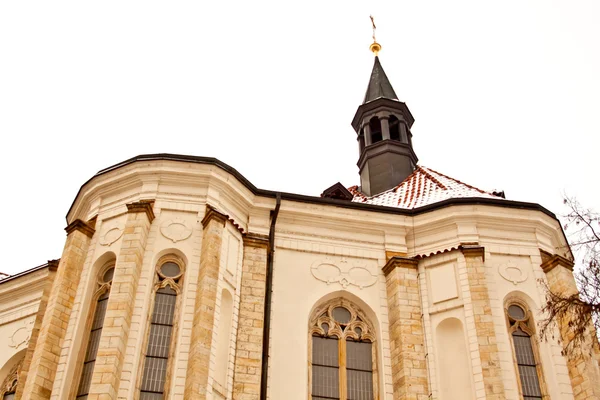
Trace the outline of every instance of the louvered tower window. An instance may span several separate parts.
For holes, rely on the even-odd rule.
[[[141,385],[140,400],[157,400],[165,398],[167,374],[169,359],[174,333],[174,323],[177,300],[177,290],[182,273],[181,264],[173,261],[159,262],[160,267],[156,269],[159,279],[158,288],[155,293],[154,304],[150,324]]]
[[[518,371],[518,374],[523,400],[541,400],[543,397],[542,390],[542,386],[540,382],[541,368],[537,359],[533,341],[533,331],[531,327],[531,320],[524,308],[519,305],[513,304],[508,307],[507,312],[513,343],[514,352]]]
[[[319,311],[316,317],[311,320],[311,343],[312,347],[311,358],[311,400],[374,400],[374,385],[376,380],[374,376],[374,339],[373,330],[360,311],[350,303],[342,299],[338,299]]]
[[[93,373],[98,350],[108,302],[110,291],[110,287],[114,274],[114,267],[111,266],[102,273],[98,283],[101,287],[98,291],[96,304],[87,346],[84,358],[83,368],[76,395],[76,399],[86,399],[89,393]]]

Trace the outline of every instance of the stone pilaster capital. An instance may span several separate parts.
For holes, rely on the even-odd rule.
[[[53,260],[48,260],[47,264],[50,271],[55,271],[58,269],[59,265],[60,259],[57,259]]]
[[[382,270],[386,276],[396,268],[404,268],[417,269],[418,265],[418,260],[411,258],[399,256],[392,256],[384,266]]]
[[[467,243],[459,245],[459,248],[465,257],[465,258],[474,257],[481,257],[483,262],[485,262],[485,248],[477,243]]]
[[[541,267],[544,272],[547,273],[554,269],[555,267],[560,266],[572,271],[574,266],[574,262],[569,260],[566,258],[556,254],[553,255],[547,260],[541,264]]]
[[[228,217],[209,205],[207,205],[206,208],[205,214],[201,222],[202,226],[206,227],[211,220],[213,220],[213,219],[225,226],[226,222],[228,219]]]
[[[73,231],[78,231],[82,233],[83,233],[90,238],[92,238],[95,232],[95,230],[86,223],[80,219],[76,219],[68,225],[65,229],[65,230],[69,236]]]
[[[141,201],[126,204],[128,213],[146,213],[146,214],[150,223],[153,221],[155,217],[153,209],[154,200],[139,200]]]
[[[244,246],[259,247],[269,248],[269,237],[266,235],[248,233],[244,235],[243,236],[243,240]]]

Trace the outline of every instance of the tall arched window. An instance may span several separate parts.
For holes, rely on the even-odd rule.
[[[506,309],[506,313],[509,326],[509,332],[512,338],[515,362],[518,370],[518,379],[520,386],[520,390],[524,400],[537,400],[543,398],[543,379],[542,370],[539,361],[539,354],[535,342],[533,338],[535,334],[533,321],[530,313],[524,305],[513,302]]]
[[[390,139],[392,140],[401,141],[400,128],[400,122],[396,116],[390,114],[389,121]]]
[[[177,257],[170,255],[160,259],[156,269],[158,280],[155,293],[153,309],[150,322],[147,346],[145,355],[142,379],[140,390],[140,400],[157,400],[166,398],[166,388],[168,365],[173,346],[177,297],[180,292],[181,281],[184,270],[183,262]]]
[[[82,371],[76,395],[76,399],[83,399],[87,398],[91,384],[92,377],[104,322],[111,286],[114,274],[114,261],[103,267],[100,271],[97,282],[99,287],[94,295],[95,300],[95,308],[90,330],[87,347],[84,357]]]
[[[311,400],[373,400],[377,398],[376,383],[376,355],[374,330],[360,309],[345,299],[336,299],[317,309],[310,322],[310,351],[309,355],[310,361],[309,386]]]
[[[369,122],[369,128],[371,135],[371,144],[377,143],[383,139],[382,135],[382,131],[381,122],[378,117],[372,117]]]

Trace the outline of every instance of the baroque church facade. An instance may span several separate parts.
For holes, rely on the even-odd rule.
[[[366,95],[352,122],[358,140],[360,185],[347,188],[337,182],[317,197],[259,189],[231,167],[213,158],[160,154],[138,156],[98,172],[81,187],[68,212],[65,244],[61,259],[0,280],[0,399],[132,399],[338,400],[600,399],[599,355],[596,348],[580,356],[563,356],[563,344],[569,337],[568,321],[563,321],[550,341],[540,340],[537,327],[546,289],[575,292],[572,255],[556,215],[539,205],[504,199],[504,193],[484,191],[419,164],[412,142],[413,117],[405,103],[399,101],[376,54]]]

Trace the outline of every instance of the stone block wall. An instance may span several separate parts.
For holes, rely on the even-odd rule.
[[[416,260],[395,256],[389,260],[384,269],[388,299],[389,325],[392,371],[392,381],[395,400],[425,400],[429,398],[424,331],[422,319],[422,305],[419,290],[418,273]]]
[[[600,375],[599,370],[600,350],[598,347],[598,340],[594,337],[595,329],[590,325],[590,337],[589,341],[590,351],[578,352],[580,351],[570,352],[567,355],[567,365],[572,386],[575,400],[588,400],[600,398]],[[578,293],[572,271],[573,267],[573,263],[569,260],[557,255],[546,259],[546,261],[542,264],[542,268],[546,274],[549,289],[555,293],[570,294]],[[573,333],[569,326],[569,320],[559,321],[559,330],[564,347],[572,339]]]
[[[83,266],[91,238],[94,234],[95,230],[81,220],[76,220],[66,228],[68,235],[48,300],[36,343],[31,343],[35,346],[21,398],[34,400],[50,398],[61,351],[62,343],[65,336]]]
[[[261,371],[263,339],[264,304],[266,281],[268,241],[266,237],[252,236],[246,235],[244,239],[244,252],[242,265],[241,291],[239,308],[238,327],[234,373],[234,379],[233,400],[255,400],[260,398]]]

